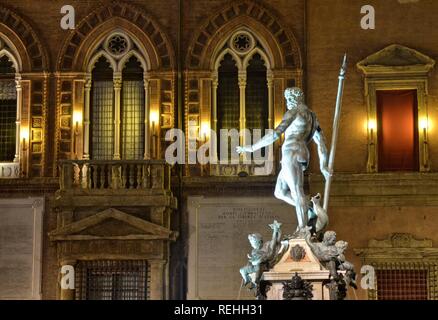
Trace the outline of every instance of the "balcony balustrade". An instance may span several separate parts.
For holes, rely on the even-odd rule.
[[[100,190],[170,190],[170,165],[161,160],[64,160],[59,161],[60,171],[60,191],[79,190],[87,191]]]

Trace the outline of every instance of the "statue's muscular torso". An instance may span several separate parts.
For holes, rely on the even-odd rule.
[[[284,142],[282,146],[283,156],[289,156],[291,152],[300,159],[299,161],[307,164],[309,157],[307,145],[311,140],[315,129],[315,118],[311,110],[304,105],[299,106],[287,111],[281,124],[276,129],[279,130],[284,131]]]

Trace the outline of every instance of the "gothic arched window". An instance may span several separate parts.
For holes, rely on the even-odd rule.
[[[241,30],[232,35],[218,52],[215,62],[215,69],[213,73],[213,82],[217,84],[213,86],[213,120],[216,125],[212,128],[218,133],[218,151],[220,151],[219,133],[221,129],[233,129],[240,130],[240,143],[244,145],[254,143],[259,137],[254,135],[254,130],[259,129],[264,136],[266,129],[272,129],[273,107],[272,98],[272,72],[270,68],[271,64],[264,48],[258,40],[249,32],[245,30]],[[246,141],[247,137],[241,132],[245,129],[251,131],[251,141]]]
[[[267,79],[267,69],[263,60],[260,54],[256,53],[249,62],[247,69],[246,102],[246,106],[245,110],[246,114],[246,128],[252,131],[255,129],[269,129],[268,118],[269,109]]]
[[[141,64],[136,57],[132,56],[125,65],[122,74],[122,84],[121,127],[122,147],[121,151],[122,159],[127,160],[137,160],[142,159],[144,155],[145,125],[144,121],[145,117],[144,107],[145,103],[145,97],[143,77],[144,71],[141,66]]]
[[[145,131],[145,127],[149,114],[146,96],[148,83],[144,76],[146,71],[146,60],[142,57],[140,49],[132,39],[122,32],[118,31],[111,34],[96,47],[96,52],[90,60],[88,68],[88,78],[85,95],[85,118],[90,111],[90,127],[85,119],[85,141],[88,136],[92,148],[88,148],[86,140],[84,144],[84,158],[88,159],[91,155],[92,160],[139,160],[148,158],[148,137]]]
[[[17,97],[15,79],[15,70],[12,63],[7,56],[0,57],[0,162],[11,162],[15,159],[16,151],[16,130],[17,108]]]
[[[226,129],[230,130],[239,128],[240,111],[239,100],[238,69],[235,62],[230,54],[226,54],[223,59],[218,70],[217,109],[218,110],[217,117],[218,130],[217,133],[219,139],[220,129]],[[220,157],[220,144],[218,144],[218,154]],[[228,150],[228,155],[230,155],[230,150]]]
[[[92,88],[91,111],[91,120],[92,124],[91,137],[91,144],[92,150],[91,155],[93,160],[110,160],[113,158],[114,148],[114,101],[113,78],[113,70],[110,64],[106,58],[102,56],[97,61],[92,72]]]

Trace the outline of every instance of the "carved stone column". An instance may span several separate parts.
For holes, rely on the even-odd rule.
[[[149,81],[146,77],[146,73],[144,76],[144,83],[145,101],[144,99],[145,105],[145,121],[144,119],[145,128],[144,135],[145,133],[144,142],[144,159],[147,160],[151,159],[150,152],[150,131],[149,120],[150,114],[149,93]]]
[[[121,120],[120,122],[121,114],[121,94],[122,80],[122,76],[120,72],[115,72],[113,80],[114,88],[115,113],[114,122],[114,151],[113,160],[121,160],[120,149],[120,126]]]
[[[247,75],[246,70],[242,70],[244,71],[239,71],[238,76],[238,82],[240,94],[240,130],[242,134],[244,132],[243,131],[246,127],[246,112],[245,105],[246,89]],[[246,139],[245,135],[242,135],[240,139],[242,145],[246,145]]]
[[[165,297],[165,283],[164,279],[165,271],[165,267],[166,261],[162,260],[150,260],[149,263],[151,280],[150,285],[150,300],[163,300]]]
[[[16,86],[16,95],[17,107],[16,128],[16,141],[15,143],[16,147],[14,159],[14,162],[19,162],[20,160],[20,137],[21,119],[22,97],[22,91],[21,80],[21,76],[17,74],[15,78]]]
[[[90,99],[92,82],[91,78],[91,74],[87,74],[85,82],[85,89],[84,93],[85,97],[84,120],[83,122],[84,124],[84,144],[83,159],[88,160],[90,159],[90,152],[89,147],[90,133],[89,135],[90,127]]]
[[[217,107],[217,93],[219,82],[218,75],[218,71],[214,71],[212,74],[212,128],[211,128],[216,134],[216,145],[214,146],[215,150],[213,151],[216,155],[216,157],[218,157],[217,150],[217,148],[220,143],[219,139],[220,135],[219,129],[217,125],[218,120]],[[219,175],[219,170],[220,166],[218,164],[211,166],[211,163],[210,165],[210,172],[214,171],[216,175]],[[219,161],[219,159],[216,160]]]
[[[214,130],[217,134],[217,120],[217,91],[219,82],[218,77],[218,73],[219,72],[215,71],[212,76],[212,119],[213,117],[212,130]]]
[[[272,71],[271,70],[267,70],[267,77],[268,97],[268,111],[269,109],[268,118],[268,128],[270,129],[274,129],[274,120],[273,122],[274,116],[274,110],[273,91],[273,84],[274,80]]]

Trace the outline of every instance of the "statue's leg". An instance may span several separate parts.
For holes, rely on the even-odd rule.
[[[281,170],[277,179],[275,190],[274,194],[277,199],[284,201],[289,204],[293,206],[295,206],[295,201],[290,189],[287,183],[284,179],[283,177],[282,170]]]
[[[254,267],[250,265],[243,267],[240,270],[241,275],[244,280],[244,286],[251,282],[252,281],[249,275],[250,273],[254,272]]]
[[[290,190],[292,190],[296,196],[295,201],[296,205],[295,205],[299,228],[305,228],[307,224],[307,216],[308,204],[305,196],[303,187],[304,183],[304,175],[301,163],[298,162],[294,154],[285,164],[283,162],[284,178],[288,185]]]
[[[258,286],[260,282],[260,280],[262,276],[263,271],[261,267],[260,266],[256,266],[254,272],[255,270],[255,284]]]

